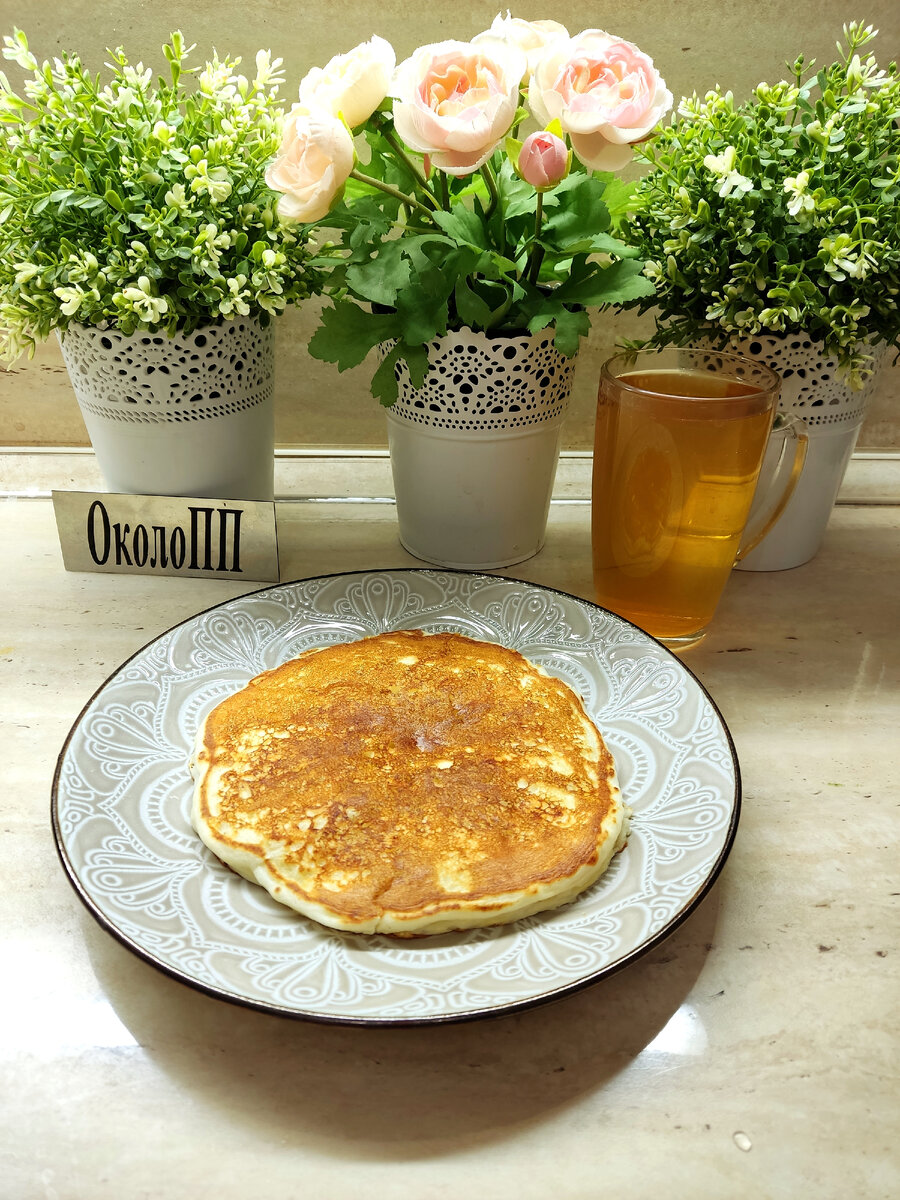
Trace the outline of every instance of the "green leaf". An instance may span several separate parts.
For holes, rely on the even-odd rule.
[[[536,210],[537,194],[534,188],[514,174],[510,165],[509,172],[501,171],[498,177],[500,188],[502,213],[507,223],[523,217],[530,218],[529,225],[533,226],[533,221]]]
[[[513,165],[517,164],[523,146],[523,142],[512,136],[507,136],[505,140],[505,148],[508,159]]]
[[[425,276],[413,281],[397,298],[397,317],[404,342],[410,346],[419,346],[447,332],[448,321],[447,293],[442,285],[439,291],[433,279]],[[441,280],[442,284],[446,285],[447,280]]]
[[[573,241],[567,241],[564,245],[564,253],[568,256],[579,254],[601,254],[614,255],[621,258],[635,258],[639,253],[638,248],[627,245],[608,233],[598,232]],[[548,250],[552,251],[558,248],[553,242],[545,242],[543,236],[539,241]]]
[[[654,285],[642,274],[643,262],[631,260],[620,260],[605,266],[597,265],[595,270],[583,278],[571,277],[558,288],[555,294],[558,299],[566,303],[587,306],[621,304],[655,294]]]
[[[372,377],[371,386],[372,395],[385,407],[390,407],[398,399],[398,382],[395,372],[396,366],[401,356],[402,344],[398,342],[381,362]]]
[[[336,364],[339,371],[360,365],[374,345],[397,336],[399,331],[397,318],[394,313],[384,314],[370,313],[351,301],[337,301],[332,308],[325,308],[322,313],[321,322],[308,343],[308,350],[311,356],[320,360]]]
[[[371,389],[373,396],[378,399],[383,406],[389,407],[396,401],[398,394],[398,383],[395,373],[395,365],[402,359],[406,362],[412,384],[417,388],[421,387],[429,369],[427,350],[423,347],[409,346],[400,341],[392,349],[379,366],[373,375]]]
[[[434,220],[449,236],[459,243],[484,250],[491,248],[491,242],[481,217],[463,205],[459,205],[451,212],[441,211],[434,213]]]
[[[603,201],[609,213],[613,227],[618,227],[633,208],[636,189],[636,181],[626,182],[614,174],[605,172],[598,174],[604,185]]]
[[[602,181],[586,175],[577,185],[568,189],[560,198],[560,203],[545,219],[541,233],[541,241],[562,251],[584,241],[587,234],[595,236],[608,230],[610,223],[609,212],[604,200],[606,186]]]
[[[493,314],[490,305],[470,287],[468,278],[459,278],[456,283],[454,298],[457,314],[461,322],[477,329],[485,329],[489,324]]]
[[[530,332],[536,333],[550,325],[555,326],[554,343],[560,353],[571,357],[577,352],[581,338],[590,330],[590,320],[587,314],[581,310],[569,310],[555,294],[544,299],[538,310],[526,324]]]
[[[403,356],[408,368],[413,386],[418,389],[424,384],[425,378],[430,368],[427,350],[425,347],[414,347],[403,345]]]
[[[563,308],[556,318],[554,344],[557,350],[567,357],[573,356],[578,350],[581,338],[587,335],[590,330],[590,320],[586,312],[579,310],[574,311]]]
[[[355,262],[348,267],[346,273],[347,286],[359,297],[370,302],[393,307],[399,292],[407,286],[410,274],[410,264],[405,252],[404,241],[398,240],[381,242],[375,255],[366,262]]]
[[[367,189],[365,194],[349,203],[345,192],[344,201],[331,211],[321,224],[330,228],[348,229],[357,239],[369,240],[373,231],[381,236],[388,234],[392,227],[393,215],[389,215],[382,210],[379,200],[372,196],[371,189]]]

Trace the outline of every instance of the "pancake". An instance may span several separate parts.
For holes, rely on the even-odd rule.
[[[400,630],[308,652],[255,678],[212,710],[199,731],[191,767],[195,782],[192,822],[202,841],[233,870],[266,888],[276,900],[327,926],[353,932],[416,935],[508,922],[569,901],[598,878],[627,837],[627,818],[610,753],[573,689],[511,649],[451,633]]]

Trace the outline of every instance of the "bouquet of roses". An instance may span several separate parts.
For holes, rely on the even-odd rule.
[[[555,21],[526,22],[506,16],[470,41],[447,41],[422,47],[396,66],[394,49],[379,36],[309,72],[300,83],[298,103],[286,119],[280,152],[266,173],[269,186],[282,193],[280,216],[335,232],[339,241],[328,246],[319,264],[327,273],[325,289],[332,301],[310,343],[310,353],[343,369],[359,364],[377,343],[393,344],[374,376],[372,392],[388,405],[396,398],[395,365],[403,358],[417,387],[428,371],[427,343],[450,330],[466,327],[491,333],[534,332],[552,325],[559,352],[572,356],[590,325],[585,309],[633,301],[653,291],[636,252],[614,236],[632,190],[615,175],[632,159],[632,144],[649,136],[673,101],[651,59],[631,43],[594,29],[572,36]]]

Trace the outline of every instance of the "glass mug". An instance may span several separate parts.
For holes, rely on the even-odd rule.
[[[676,651],[698,643],[706,633],[734,563],[759,544],[784,509],[800,475],[808,445],[804,423],[791,416],[779,417],[787,427],[781,462],[777,465],[768,505],[748,523],[748,517],[779,398],[780,377],[765,365],[728,352],[670,348],[629,352],[612,357],[602,368],[596,417],[592,496],[592,545],[595,598],[600,605],[626,618]]]

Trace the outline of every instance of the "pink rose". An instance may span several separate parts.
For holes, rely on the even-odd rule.
[[[284,193],[278,204],[278,212],[283,218],[309,223],[323,218],[341,194],[356,160],[352,137],[342,121],[323,110],[311,112],[297,105],[286,118],[279,154],[266,171],[266,183],[271,189]]]
[[[672,106],[672,97],[649,57],[634,45],[598,30],[586,30],[571,40],[552,44],[537,64],[530,83],[527,101],[537,119],[545,126],[556,118],[568,135],[575,154],[588,169],[618,171],[632,159],[631,144],[645,138]]]
[[[489,158],[513,124],[518,105],[519,86],[527,67],[526,55],[516,47],[486,38],[477,44],[449,41],[420,48],[396,69],[391,93],[396,100],[393,110],[396,132],[409,147],[430,157],[433,166],[456,177],[471,174]]]
[[[544,191],[554,187],[568,175],[570,163],[570,154],[564,141],[550,131],[539,131],[533,133],[526,138],[519,153],[516,169],[521,178],[539,191]]]

